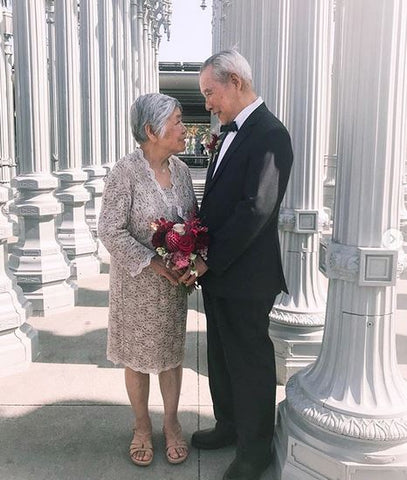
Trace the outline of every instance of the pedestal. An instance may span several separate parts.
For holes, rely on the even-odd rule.
[[[9,263],[10,269],[15,276],[18,284],[22,289],[26,298],[32,303],[33,314],[43,316],[74,307],[76,287],[68,280],[71,276],[71,267],[68,261],[56,239],[56,225],[55,218],[63,210],[53,193],[58,184],[57,179],[49,174],[29,174],[16,177],[11,183],[19,190],[19,197],[11,206],[13,212],[18,216],[20,225],[20,234],[17,244],[12,248]]]
[[[57,236],[58,240],[71,263],[72,267],[71,273],[73,278],[83,278],[100,273],[100,263],[97,257],[97,245],[95,240],[85,219],[85,203],[90,200],[91,194],[84,188],[84,183],[87,178],[86,172],[79,170],[67,170],[54,173],[60,180],[61,187],[56,191],[55,195],[64,207],[57,229]]]
[[[37,332],[29,325],[25,323],[27,318],[31,312],[31,305],[24,296],[22,291],[8,269],[7,240],[12,234],[12,226],[1,212],[2,207],[11,198],[11,193],[10,189],[0,185],[0,376],[12,374],[22,370],[28,367],[38,354],[38,339]]]

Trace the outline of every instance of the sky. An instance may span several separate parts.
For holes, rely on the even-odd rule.
[[[170,41],[167,41],[166,34],[162,36],[159,52],[159,61],[182,62],[198,62],[203,61],[212,54],[211,38],[212,0],[206,0],[207,7],[204,11],[199,7],[203,0],[172,0],[172,11],[170,31],[171,31]]]

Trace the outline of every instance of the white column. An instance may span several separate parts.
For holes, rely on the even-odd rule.
[[[144,30],[144,11],[143,0],[137,0],[138,4],[137,9],[137,26],[138,46],[139,56],[138,69],[139,86],[140,90],[140,94],[145,94],[145,81],[144,77],[145,61],[145,53],[144,38],[143,34]]]
[[[0,183],[9,184],[12,177],[15,176],[15,142],[14,119],[14,103],[12,63],[12,14],[10,9],[3,6],[0,9]]]
[[[100,28],[98,16],[98,0],[80,0],[80,40],[81,74],[82,118],[83,170],[89,175],[85,185],[91,195],[91,199],[86,205],[86,219],[93,233],[97,236],[97,226],[101,205],[101,199],[104,187],[104,177],[107,171],[102,167],[101,150],[101,110],[100,93],[99,36]]]
[[[48,47],[48,61],[49,81],[50,103],[50,128],[51,149],[50,168],[52,172],[59,168],[58,163],[58,117],[58,106],[57,91],[56,52],[55,11],[55,0],[46,0],[47,19],[48,31],[47,39]]]
[[[400,229],[404,237],[405,241],[407,241],[407,210],[405,201],[407,193],[407,151],[406,154],[406,159],[402,163],[401,185],[400,198]]]
[[[283,293],[276,302],[270,316],[270,334],[275,347],[278,383],[285,383],[292,374],[315,360],[319,352],[322,339],[326,303],[322,275],[319,270],[319,236],[325,219],[322,200],[322,171],[327,119],[326,114],[328,75],[328,33],[329,3],[324,0],[310,0],[305,2],[289,1],[286,47],[289,52],[287,66],[287,102],[284,122],[292,138],[295,156],[290,179],[280,215],[280,227],[282,238],[284,271],[286,276],[289,294]]]
[[[84,184],[88,177],[86,172],[81,169],[82,163],[82,156],[81,145],[82,141],[80,92],[78,18],[77,0],[58,0],[55,4],[56,58],[57,111],[59,127],[58,131],[57,146],[59,153],[59,169],[55,174],[60,180],[60,186],[56,192],[56,196],[64,204],[64,210],[58,222],[57,237],[72,265],[72,273],[74,278],[90,276],[99,273],[100,267],[96,254],[97,250],[97,245],[85,220],[85,203],[89,201],[91,196]]]
[[[140,49],[138,31],[139,26],[138,21],[138,0],[131,0],[130,7],[131,40],[131,58],[132,70],[132,98],[135,100],[140,94],[140,80],[139,71],[140,53]]]
[[[19,195],[10,208],[19,216],[20,230],[18,242],[11,250],[9,265],[26,297],[32,303],[34,315],[46,315],[65,308],[72,308],[74,304],[74,287],[66,281],[70,276],[70,266],[55,236],[55,217],[61,213],[62,208],[53,193],[58,184],[57,180],[50,172],[50,130],[48,84],[45,4],[43,0],[15,0],[13,6],[15,65],[17,154],[20,167],[20,174],[12,180],[12,185],[18,189]]]
[[[31,305],[24,296],[22,290],[17,284],[15,278],[8,269],[7,240],[12,234],[12,228],[6,217],[2,214],[2,210],[6,202],[10,200],[11,194],[11,190],[0,184],[0,376],[11,374],[26,368],[36,357],[38,353],[38,337],[37,332],[25,322],[31,311]]]
[[[286,387],[286,401],[280,404],[276,442],[277,478],[288,480],[313,480],[325,478],[340,480],[375,480],[407,478],[407,385],[397,366],[394,322],[397,251],[384,247],[385,231],[398,227],[400,176],[407,145],[406,129],[407,113],[407,3],[403,0],[388,0],[381,2],[366,0],[344,0],[343,36],[339,110],[338,163],[333,240],[327,252],[326,266],[330,278],[325,333],[321,352],[315,364],[293,376]]]
[[[9,148],[8,139],[9,133],[8,131],[10,118],[8,114],[8,108],[6,84],[7,75],[6,62],[6,57],[4,43],[4,14],[5,8],[0,5],[0,184],[8,182],[8,177],[9,173],[8,168],[9,153],[8,148]]]
[[[221,23],[220,18],[221,0],[213,0],[212,5],[212,53],[219,52],[221,49]]]
[[[330,98],[329,113],[329,118],[327,136],[327,144],[324,168],[324,175],[323,204],[328,210],[331,220],[333,220],[334,204],[336,174],[337,156],[338,109],[338,87],[339,89],[338,79],[341,67],[341,45],[342,27],[341,18],[342,0],[330,0],[332,7],[332,19],[330,22],[331,33],[330,64],[331,71],[329,100]]]
[[[121,8],[118,8],[116,0],[113,0],[116,6],[113,10],[114,30],[114,48],[113,48],[115,71],[115,103],[116,119],[115,126],[116,148],[116,160],[122,157],[127,153],[126,148],[126,135],[124,125],[126,125],[126,102],[125,95],[126,91],[125,86],[125,76],[124,67],[125,63],[124,54],[124,44],[123,40],[124,36],[123,21],[123,16]],[[139,0],[137,1],[141,2],[144,0]]]
[[[124,75],[125,97],[125,126],[124,124],[126,143],[126,154],[134,150],[134,143],[130,126],[130,108],[135,99],[133,97],[132,74],[132,48],[131,43],[132,39],[131,24],[131,12],[129,0],[123,0],[122,20],[123,24],[124,42]]]
[[[100,84],[101,92],[100,96],[102,117],[101,118],[101,150],[102,166],[109,172],[116,161],[116,137],[115,132],[117,120],[115,106],[115,84],[114,80],[115,74],[115,66],[113,53],[114,47],[113,16],[113,6],[111,0],[103,0],[99,1],[100,47]]]
[[[149,21],[148,17],[149,15],[148,4],[144,5],[143,28],[143,42],[144,60],[144,64],[142,69],[142,73],[144,77],[144,90],[141,94],[149,93],[150,91],[149,72],[150,74],[150,54],[148,38],[148,31]]]
[[[153,48],[152,27],[153,13],[152,8],[148,9],[147,31],[148,53],[148,63],[149,67],[148,72],[148,93],[154,92],[153,85],[153,75],[154,71],[153,54]]]
[[[24,296],[14,277],[8,268],[8,258],[7,239],[13,235],[12,225],[3,213],[3,209],[12,198],[12,191],[7,185],[10,180],[10,169],[14,161],[14,146],[11,145],[10,138],[14,138],[14,117],[13,112],[10,108],[10,99],[7,95],[12,92],[8,87],[11,80],[11,70],[9,60],[10,53],[6,45],[7,37],[11,35],[11,12],[2,6],[0,24],[0,366],[0,376],[13,373],[29,365],[32,359],[36,357],[38,350],[37,333],[25,322],[31,311],[31,306]]]

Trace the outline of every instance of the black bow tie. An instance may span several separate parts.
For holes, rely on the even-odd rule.
[[[229,132],[238,131],[238,127],[235,121],[232,121],[231,123],[223,125],[221,125],[220,130],[220,132]]]

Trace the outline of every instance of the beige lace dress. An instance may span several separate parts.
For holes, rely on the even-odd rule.
[[[184,353],[187,307],[187,296],[182,286],[174,286],[165,278],[155,273],[150,266],[151,258],[156,254],[151,243],[152,233],[151,222],[160,217],[175,221],[187,220],[197,206],[188,167],[175,156],[169,157],[169,165],[172,187],[163,189],[156,180],[153,171],[140,148],[136,151],[119,160],[107,177],[103,197],[98,229],[100,239],[109,252],[111,258],[107,358],[116,364],[121,364],[142,373],[158,373],[180,365],[183,360]]]

